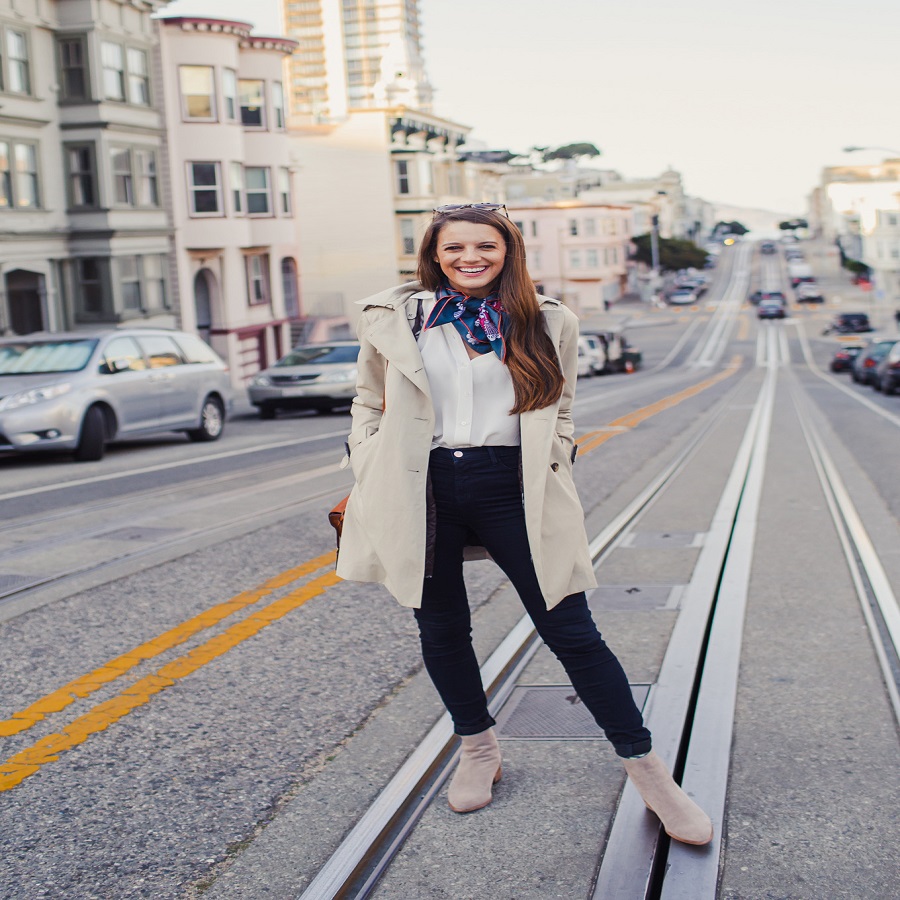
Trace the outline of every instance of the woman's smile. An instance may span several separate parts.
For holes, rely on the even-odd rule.
[[[441,228],[436,247],[436,259],[451,287],[473,297],[486,297],[503,271],[506,255],[506,244],[500,232],[494,226],[464,221],[453,221]]]

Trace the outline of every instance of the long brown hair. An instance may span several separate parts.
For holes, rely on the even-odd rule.
[[[450,222],[459,221],[488,225],[497,230],[505,241],[506,255],[503,269],[494,287],[503,307],[505,322],[506,361],[515,390],[515,404],[510,413],[518,413],[545,408],[557,402],[562,394],[565,381],[556,350],[546,330],[533,282],[527,271],[524,241],[517,227],[505,216],[495,211],[467,207],[437,214],[427,229],[419,249],[417,277],[424,288],[435,291],[446,279],[437,260],[436,246],[441,229]]]

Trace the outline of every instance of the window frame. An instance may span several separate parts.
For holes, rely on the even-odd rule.
[[[136,201],[132,150],[130,146],[110,145],[109,150],[110,172],[112,179],[112,205],[123,207],[135,207]],[[123,171],[117,168],[117,158],[124,157],[127,168]],[[121,198],[119,192],[120,179],[124,179],[123,183],[125,187],[125,199]]]
[[[245,257],[245,269],[247,288],[248,306],[259,306],[268,304],[271,299],[269,253],[247,253]],[[255,294],[254,285],[260,284],[260,299],[254,299]],[[259,273],[253,271],[254,263],[258,264]]]
[[[115,314],[113,302],[110,257],[76,257],[72,259],[72,268],[71,272],[73,284],[75,318],[77,322],[88,322],[109,321]],[[89,283],[98,285],[100,293],[100,309],[95,311],[89,311],[85,308],[84,299],[84,286]],[[96,280],[88,282],[83,273],[83,263],[90,262],[97,264],[98,276]]]
[[[242,127],[255,130],[267,130],[266,92],[266,82],[264,79],[254,78],[250,79],[244,78],[238,78],[238,98],[240,114],[240,120]],[[245,84],[257,84],[260,86],[259,91],[259,123],[253,122],[249,122],[245,120],[245,110],[251,110],[257,107],[248,106],[244,105],[241,85]]]
[[[178,83],[182,121],[188,123],[213,123],[219,121],[218,112],[218,101],[216,89],[215,67],[206,65],[184,64],[178,66]],[[211,93],[207,95],[210,100],[209,108],[211,113],[210,117],[196,116],[190,114],[187,103],[187,96],[204,96],[200,94],[187,94],[184,89],[183,74],[188,69],[196,69],[207,70],[210,74],[210,85]]]
[[[153,107],[153,93],[151,81],[151,61],[148,49],[137,46],[125,45],[125,52],[127,101],[130,105],[142,107]],[[132,69],[131,54],[141,54],[144,60],[144,72],[138,74]],[[134,87],[136,78],[144,85],[144,92],[146,96],[146,101],[138,101],[134,99]]]
[[[20,96],[34,97],[33,59],[30,30],[5,23],[0,23],[0,79],[0,92]],[[11,83],[12,61],[22,64],[24,69],[25,90],[18,90],[13,88]],[[12,56],[8,40],[11,33],[22,37],[25,53],[24,59]]]
[[[74,104],[88,102],[92,99],[92,95],[90,71],[90,62],[87,35],[83,33],[71,34],[58,34],[56,39],[58,72],[62,104]],[[83,93],[78,95],[68,93],[66,72],[76,68],[81,71],[83,82]],[[75,44],[80,47],[81,57],[81,67],[67,66],[63,46],[67,44]]]
[[[140,145],[111,144],[108,149],[110,154],[110,172],[112,176],[113,195],[111,205],[121,208],[146,209],[159,209],[159,172],[157,148]],[[115,154],[125,154],[128,167],[127,171],[116,169]],[[119,178],[127,178],[130,191],[126,191],[126,199],[122,199],[119,192]],[[150,159],[152,171],[148,173],[140,162],[141,158]],[[152,194],[152,200],[145,202],[145,194]]]
[[[238,74],[235,69],[228,67],[222,67],[222,77],[223,121],[234,122],[240,121],[240,109],[238,101]]]
[[[102,100],[112,102],[127,103],[127,84],[126,51],[125,45],[116,41],[102,40],[100,44],[100,58],[102,77]],[[105,58],[105,51],[106,47],[116,48],[120,54],[121,69],[114,69],[109,67]],[[107,75],[111,72],[117,72],[119,77],[121,92],[121,96],[110,96],[108,92]]]
[[[244,166],[244,195],[246,199],[247,216],[256,218],[271,217],[275,215],[272,193],[272,186],[271,167],[265,166]],[[265,188],[250,188],[250,173],[260,171],[265,174]],[[253,198],[265,195],[266,201],[266,212],[252,211]]]
[[[221,218],[225,216],[221,162],[214,160],[193,160],[185,162],[188,211],[190,218]],[[208,165],[213,166],[216,176],[216,182],[213,186],[203,185],[197,186],[194,182],[194,172],[192,168],[197,165]],[[208,212],[196,210],[195,196],[199,191],[208,192],[213,190],[216,194],[217,210]]]
[[[278,181],[277,190],[278,197],[280,201],[279,206],[280,214],[285,217],[293,217],[293,210],[290,169],[287,167],[279,167],[277,170]]]
[[[236,216],[244,216],[247,214],[246,205],[244,164],[241,162],[231,161],[229,168],[229,182],[232,206],[232,213]],[[240,174],[236,178],[236,173]]]
[[[273,130],[278,131],[284,131],[286,126],[285,105],[285,95],[283,82],[279,81],[272,81],[270,84],[270,89],[273,125]]]
[[[401,255],[408,256],[415,255],[416,251],[415,240],[415,222],[413,218],[407,217],[401,217],[399,220],[400,242],[401,240]]]
[[[63,142],[66,182],[67,210],[72,211],[96,210],[101,208],[97,161],[96,142],[90,141]],[[77,204],[75,200],[74,179],[80,179],[89,177],[93,196],[93,202]],[[78,149],[87,149],[89,154],[89,171],[72,172],[70,152]]]
[[[143,268],[141,256],[136,254],[127,254],[114,257],[116,272],[116,280],[121,301],[121,311],[122,315],[146,313],[142,280]],[[136,305],[129,304],[126,295],[126,285],[136,285]],[[133,277],[128,276],[125,269],[126,263],[133,264]]]
[[[409,167],[409,160],[395,160],[395,167],[396,185],[398,195],[408,196],[411,192],[411,183]]]
[[[0,142],[7,147],[7,168],[3,172],[2,178],[8,206],[0,206],[0,212],[32,212],[44,210],[43,199],[40,146],[39,141],[32,139],[0,135]],[[25,206],[20,201],[27,192],[22,190],[23,175],[32,179],[35,203]],[[20,147],[30,151],[34,170],[21,171],[20,166]]]

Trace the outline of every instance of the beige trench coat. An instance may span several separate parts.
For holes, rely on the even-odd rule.
[[[356,480],[346,506],[337,574],[347,580],[382,583],[404,607],[420,607],[426,557],[426,478],[434,428],[433,406],[423,361],[411,329],[419,298],[434,298],[412,282],[360,301],[364,309],[358,324],[360,347],[357,395],[352,404],[352,429],[342,467],[350,463]],[[556,300],[539,296],[547,328],[560,357],[567,385],[558,404],[520,415],[525,518],[532,560],[548,609],[566,596],[596,586],[585,530],[583,512],[572,477],[573,427],[571,408],[576,380],[578,322],[573,313]]]

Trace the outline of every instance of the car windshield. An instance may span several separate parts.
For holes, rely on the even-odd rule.
[[[0,375],[25,375],[69,372],[81,370],[86,366],[97,344],[97,339],[69,340],[29,341],[25,340],[0,344]]]
[[[298,366],[313,364],[317,365],[326,364],[347,364],[356,362],[360,351],[359,345],[311,345],[296,348],[275,363],[276,367]]]

